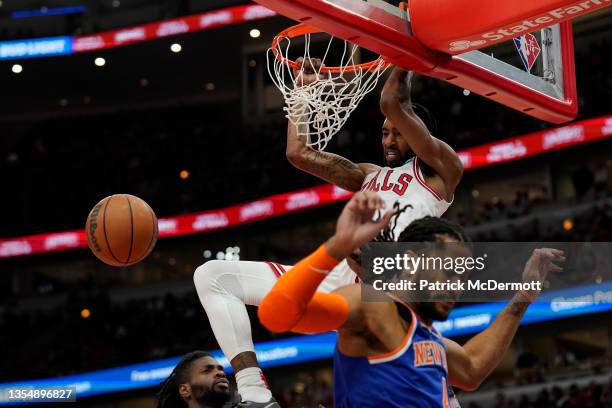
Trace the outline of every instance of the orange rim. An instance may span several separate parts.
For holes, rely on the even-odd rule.
[[[294,69],[300,69],[301,65],[296,62],[281,55],[278,50],[280,41],[285,38],[294,38],[308,34],[321,33],[322,31],[311,26],[302,23],[291,27],[290,27],[282,31],[274,37],[271,46],[272,51],[276,59],[280,62]],[[374,71],[383,61],[382,70],[391,64],[386,62],[382,56],[373,61],[355,65],[348,65],[345,67],[321,67],[320,73],[339,73],[361,71]]]

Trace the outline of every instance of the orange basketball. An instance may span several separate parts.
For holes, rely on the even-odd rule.
[[[135,196],[127,194],[117,194],[105,198],[95,205],[89,214],[86,224],[86,234],[89,247],[97,258],[112,266],[128,266],[138,263],[150,254],[157,241],[158,225],[157,218],[154,212],[146,202]]]

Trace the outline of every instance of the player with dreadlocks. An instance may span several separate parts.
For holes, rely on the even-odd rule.
[[[193,351],[183,356],[172,372],[162,384],[158,396],[157,408],[220,408],[226,405],[231,399],[229,382],[222,366],[210,354],[203,351]]]
[[[508,304],[489,327],[462,346],[442,336],[431,324],[436,320],[445,320],[454,306],[453,301],[441,301],[437,292],[425,291],[423,300],[417,301],[408,292],[376,292],[389,301],[362,301],[362,291],[375,290],[369,285],[352,284],[328,293],[316,291],[320,284],[340,261],[376,236],[391,218],[392,210],[375,222],[372,217],[376,211],[384,209],[385,202],[373,192],[359,192],[348,202],[338,220],[335,234],[313,253],[299,262],[279,279],[260,305],[258,312],[261,323],[274,332],[316,333],[338,330],[338,341],[334,354],[334,408],[356,407],[451,408],[457,405],[451,386],[473,391],[501,361],[515,334],[525,311],[538,292],[517,292]],[[404,242],[418,242],[417,246],[432,249],[422,251],[433,256],[458,257],[472,256],[470,246],[464,244],[468,239],[460,226],[435,217],[426,217],[414,221],[399,234],[398,240]],[[536,249],[524,268],[523,281],[544,281],[548,272],[562,270],[556,263],[564,262],[563,252],[553,249]],[[439,281],[453,276],[454,272],[428,268],[426,273]],[[411,279],[415,271],[403,270],[396,278]]]

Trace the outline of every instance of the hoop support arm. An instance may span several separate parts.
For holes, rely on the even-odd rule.
[[[392,16],[382,10],[363,1],[339,0],[329,0],[325,2],[313,2],[309,0],[256,0],[256,2],[292,19],[310,25],[337,37],[344,39],[389,58],[393,63],[404,66],[411,65],[415,71],[426,71],[431,69],[438,63],[437,58],[449,58],[442,54],[429,50],[409,37],[406,21],[397,16]],[[359,6],[359,13],[349,12]],[[384,38],[379,37],[381,32],[385,33]],[[344,10],[338,14],[338,10]],[[381,23],[384,19],[385,24]]]
[[[483,96],[534,117],[554,123],[563,123],[574,119],[577,114],[577,92],[575,74],[574,53],[572,39],[573,33],[571,20],[560,24],[561,35],[569,48],[563,54],[563,100],[556,99],[527,87],[522,84],[471,63],[457,56],[440,64],[430,71],[423,74],[440,79]]]
[[[437,78],[474,92],[485,97],[539,119],[555,123],[561,123],[574,119],[577,113],[577,103],[573,54],[573,48],[566,50],[564,57],[564,96],[562,100],[556,99],[528,88],[517,82],[455,56],[426,48],[410,34],[407,21],[401,17],[386,12],[366,1],[336,0],[315,1],[311,0],[255,0],[256,2],[295,20],[300,21],[384,56],[386,61],[421,74]],[[560,23],[564,39],[572,40],[571,22]]]

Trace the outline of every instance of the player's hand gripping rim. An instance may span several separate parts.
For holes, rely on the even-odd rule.
[[[324,65],[320,58],[305,58],[301,57],[296,60],[296,62],[300,67],[300,69],[293,69],[293,74],[295,78],[295,82],[297,87],[307,86],[318,81],[321,77],[321,69]]]

